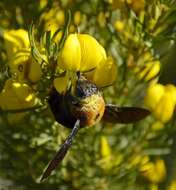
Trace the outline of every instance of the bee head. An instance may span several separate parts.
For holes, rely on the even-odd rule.
[[[89,81],[82,75],[81,76],[80,72],[77,73],[78,79],[76,83],[75,90],[75,95],[79,98],[83,99],[90,96],[94,94],[97,94],[99,91],[96,85]]]

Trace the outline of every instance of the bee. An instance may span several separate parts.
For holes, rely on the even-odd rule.
[[[58,165],[62,161],[71,145],[73,140],[80,128],[86,127],[90,127],[96,124],[101,120],[112,123],[121,123],[125,124],[132,123],[136,122],[144,118],[150,114],[150,112],[144,108],[134,107],[119,107],[115,105],[110,104],[106,104],[103,97],[100,92],[100,91],[96,85],[88,80],[81,74],[78,71],[77,76],[77,80],[74,88],[69,88],[64,94],[58,93],[54,87],[50,94],[48,101],[49,105],[54,116],[56,121],[66,127],[72,129],[70,134],[60,148],[52,160],[50,161],[48,166],[41,177],[41,181],[48,177],[51,173]]]

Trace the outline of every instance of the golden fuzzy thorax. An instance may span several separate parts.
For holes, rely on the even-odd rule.
[[[82,127],[88,126],[92,126],[99,122],[101,119],[104,113],[105,107],[105,103],[103,98],[100,93],[96,93],[98,94],[94,94],[83,99],[78,107],[76,105],[73,109],[73,112],[75,117],[80,119],[80,123]]]

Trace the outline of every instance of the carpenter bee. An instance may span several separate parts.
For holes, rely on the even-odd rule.
[[[72,130],[70,134],[60,148],[53,159],[50,162],[48,166],[44,172],[42,176],[41,181],[48,177],[51,173],[58,165],[62,161],[71,145],[74,138],[80,128],[86,127],[90,127],[102,120],[113,123],[124,123],[124,124],[136,122],[144,118],[149,115],[149,111],[143,108],[133,107],[119,107],[115,105],[110,104],[106,104],[97,86],[91,82],[87,80],[84,76],[77,72],[77,80],[74,88],[70,88],[63,94],[57,92],[55,88],[53,88],[50,94],[48,101],[52,112],[57,122],[68,128],[71,128]]]

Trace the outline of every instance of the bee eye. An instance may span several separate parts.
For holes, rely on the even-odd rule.
[[[21,65],[18,65],[18,70],[21,72],[23,72],[23,65],[19,64]]]

